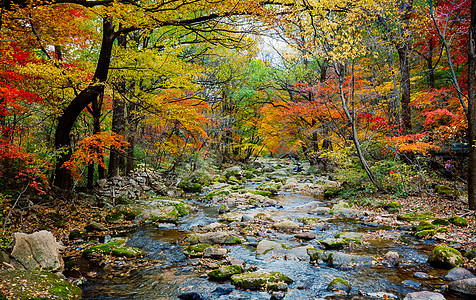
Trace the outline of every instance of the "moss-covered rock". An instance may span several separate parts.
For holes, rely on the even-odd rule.
[[[422,213],[406,213],[402,215],[397,215],[397,220],[404,221],[421,221],[431,219],[433,219],[434,215],[428,212],[424,212]]]
[[[211,245],[209,244],[193,244],[191,245],[190,245],[184,249],[184,254],[185,254],[191,257],[199,257],[203,256],[204,251],[209,247],[211,247]]]
[[[438,226],[445,226],[450,225],[450,222],[446,219],[439,218],[435,218],[431,223]]]
[[[323,263],[336,268],[353,268],[367,266],[373,266],[376,262],[374,258],[370,257],[348,254],[341,253],[333,251],[327,251],[320,249],[309,248],[306,250],[311,260],[319,263]]]
[[[13,294],[15,299],[62,299],[66,300],[75,299],[81,299],[81,289],[65,280],[61,279],[58,275],[51,273],[35,271],[5,270],[0,270],[0,284],[7,292]]]
[[[338,196],[341,189],[339,187],[329,186],[325,188],[324,192],[324,196],[327,200],[328,199],[334,198]]]
[[[231,278],[231,283],[239,288],[252,290],[256,290],[263,289],[269,285],[269,284],[282,282],[288,284],[294,282],[291,278],[281,273],[277,272],[264,272],[262,273],[246,273],[233,275]]]
[[[192,182],[186,179],[184,179],[176,186],[179,188],[183,190],[184,192],[189,193],[198,193],[202,191],[202,186],[201,184],[196,182]]]
[[[476,250],[469,250],[471,251],[467,251],[464,255],[464,257],[470,260],[476,258]]]
[[[325,238],[318,241],[327,249],[335,250],[342,249],[347,245],[350,243],[345,240],[340,238]]]
[[[447,186],[441,185],[436,185],[434,189],[434,192],[437,194],[444,196],[456,196],[458,195],[458,191]]]
[[[237,265],[231,265],[224,268],[217,269],[212,271],[207,274],[210,280],[217,281],[224,281],[230,279],[233,275],[242,273],[242,269],[241,266]]]
[[[416,228],[416,230],[417,232],[425,230],[432,230],[436,228],[436,225],[433,224],[428,221],[424,220],[423,222],[422,220]]]
[[[448,221],[452,224],[457,225],[455,226],[466,227],[467,225],[467,221],[463,218],[459,216],[453,216],[449,218],[448,217]]]
[[[69,238],[70,240],[81,239],[87,238],[87,232],[83,230],[75,229],[73,229],[69,234]]]
[[[273,196],[271,195],[274,194],[270,191],[264,190],[252,190],[254,191],[249,191],[253,194],[262,196],[267,197]]]
[[[415,237],[422,239],[434,236],[435,235],[437,231],[433,229],[434,230],[422,230],[415,233]]]
[[[428,261],[432,266],[445,269],[450,269],[455,267],[459,267],[463,262],[463,257],[459,251],[453,248],[441,245],[435,247],[432,252],[428,259]]]
[[[126,247],[126,239],[116,238],[108,242],[100,245],[91,247],[83,251],[83,256],[87,257],[91,257],[103,255],[111,255],[121,257],[136,257],[141,256],[145,253],[143,251],[137,248],[133,247]]]
[[[262,184],[257,187],[257,190],[267,191],[271,193],[271,195],[277,195],[279,190],[282,186],[282,183],[278,182],[273,182],[269,181],[271,182],[266,182]]]
[[[237,186],[241,184],[241,182],[238,178],[234,176],[230,176],[227,180],[227,182],[228,184]]]
[[[397,212],[402,206],[402,204],[398,202],[392,201],[394,202],[385,203],[383,206],[384,209],[390,212]]]
[[[339,238],[343,239],[347,242],[350,243],[350,242],[360,244],[362,243],[362,238],[364,234],[363,233],[353,232],[342,232],[335,235],[335,238]]]
[[[327,289],[329,291],[336,290],[340,290],[344,291],[348,293],[351,289],[351,285],[344,280],[344,279],[338,277],[336,278],[335,278],[328,284]]]

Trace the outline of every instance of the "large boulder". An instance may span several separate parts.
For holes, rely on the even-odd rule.
[[[55,238],[51,232],[43,230],[32,234],[18,233],[14,234],[15,245],[11,254],[17,261],[22,263],[13,262],[14,266],[18,269],[26,268],[28,270],[36,270],[57,271],[62,272],[64,268],[64,263],[61,255],[59,251],[64,248],[57,243]]]
[[[279,253],[284,253],[285,248],[283,244],[277,242],[264,239],[259,242],[256,249],[256,254],[258,255],[262,255],[267,253],[271,251],[273,251],[274,254]]]
[[[458,280],[453,282],[449,284],[449,288],[452,290],[471,295],[476,295],[476,278],[466,278],[468,279]]]
[[[457,250],[453,248],[445,246],[440,245],[435,247],[429,257],[428,262],[433,266],[438,268],[449,269],[460,266],[463,262],[463,257],[461,253]]]
[[[299,225],[296,223],[292,221],[288,220],[284,220],[284,221],[277,222],[272,225],[276,230],[285,231],[294,231],[298,229],[299,229]]]
[[[184,192],[190,193],[201,192],[203,186],[209,185],[212,181],[212,177],[206,170],[202,169],[203,170],[198,170],[194,172],[190,175],[181,179],[181,180],[177,185],[177,187],[181,188]]]

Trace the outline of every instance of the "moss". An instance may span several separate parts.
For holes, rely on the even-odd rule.
[[[475,257],[476,259],[476,250],[471,250],[467,252],[464,255],[464,257],[470,260],[474,259]]]
[[[244,172],[243,177],[249,180],[250,178],[251,180],[254,176],[255,178],[255,176],[252,171],[248,171],[248,170]]]
[[[432,224],[437,225],[441,225],[445,226],[450,225],[450,223],[447,219],[437,218],[432,221]]]
[[[192,182],[188,180],[184,179],[176,186],[184,191],[184,192],[189,193],[194,193],[201,192],[202,190],[202,186],[200,183]]]
[[[126,239],[115,239],[107,243],[100,245],[91,247],[83,251],[83,256],[89,257],[95,255],[93,254],[106,255],[110,254],[116,256],[134,257],[139,256],[144,254],[140,249],[132,247],[125,247]]]
[[[33,271],[21,271],[17,270],[13,271],[9,270],[10,271],[0,271],[0,284],[3,280],[14,283],[20,283],[22,284],[9,285],[5,285],[11,294],[15,295],[15,299],[40,299],[34,296],[40,293],[43,295],[41,299],[63,299],[67,300],[74,299],[81,299],[81,289],[62,279],[57,275],[52,273]],[[45,296],[45,292],[49,293]]]
[[[307,217],[303,217],[299,219],[299,223],[300,222],[306,225],[313,225],[318,223],[319,222],[317,218]]]
[[[335,286],[341,284],[346,286],[350,289],[351,289],[351,285],[349,284],[343,279],[339,277],[335,278],[328,284],[328,289],[333,286]]]
[[[453,216],[449,218],[448,217],[448,221],[452,224],[457,225],[455,226],[466,227],[467,225],[467,221],[463,218],[459,216]]]
[[[253,193],[251,194],[260,195],[265,197],[269,197],[272,196],[272,192],[271,191],[261,190],[254,190],[249,192]]]
[[[436,234],[436,230],[422,230],[420,231],[419,231],[415,233],[415,237],[419,238],[423,238],[430,237]]]
[[[326,187],[324,191],[324,197],[328,199],[333,198],[335,198],[340,192],[340,188],[336,187],[328,186],[330,187]]]
[[[389,211],[393,211],[397,210],[398,211],[402,206],[402,204],[398,202],[394,202],[396,201],[392,202],[386,203],[383,205],[383,208]]]
[[[70,240],[78,239],[82,239],[87,237],[87,235],[86,231],[75,229],[70,232],[69,237]]]
[[[212,271],[207,274],[210,280],[221,281],[227,280],[231,278],[233,275],[242,273],[242,268],[238,265],[231,265],[224,268],[217,269]]]
[[[291,278],[281,273],[277,272],[271,272],[267,273],[246,273],[234,275],[231,278],[231,283],[239,288],[246,289],[254,290],[266,288],[265,287],[270,284],[282,282],[288,284],[294,282]]]
[[[177,211],[179,216],[183,216],[189,214],[191,211],[191,207],[189,205],[182,202],[177,202],[179,203],[174,204],[175,208]]]
[[[105,220],[109,223],[116,223],[123,219],[123,213],[119,211],[112,211],[106,215]]]
[[[436,226],[429,222],[425,220],[420,222],[416,229],[417,232],[424,230],[431,230],[436,228]]]
[[[431,219],[433,218],[433,215],[432,214],[428,212],[423,212],[425,213],[406,213],[402,215],[397,215],[397,220],[404,221],[419,221]]]
[[[201,257],[203,254],[204,250],[212,246],[209,244],[192,244],[194,245],[189,245],[188,247],[184,249],[184,253],[192,257]]]
[[[432,252],[428,259],[428,261],[432,266],[440,268],[449,269],[462,265],[463,261],[463,257],[459,251],[453,248],[441,245],[435,247]]]
[[[233,236],[229,238],[226,242],[226,244],[240,244],[242,243],[241,239],[235,236]]]
[[[436,185],[434,189],[434,192],[437,194],[444,196],[458,195],[458,191],[455,190],[447,186],[441,185]]]

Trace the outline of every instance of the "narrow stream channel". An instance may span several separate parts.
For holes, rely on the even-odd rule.
[[[391,293],[402,300],[407,293],[422,290],[439,290],[449,300],[469,300],[470,297],[443,290],[444,282],[439,279],[447,272],[433,268],[425,262],[434,245],[429,241],[416,239],[402,232],[402,243],[392,240],[378,239],[369,243],[340,250],[346,253],[380,257],[389,251],[395,251],[400,254],[401,266],[393,268],[378,266],[344,270],[311,264],[304,248],[301,260],[295,257],[279,258],[264,255],[257,258],[255,248],[249,243],[224,247],[229,248],[229,255],[245,261],[248,266],[252,265],[263,271],[279,271],[294,279],[284,299],[384,299],[375,294],[375,298],[354,298],[360,294],[369,294],[383,292]],[[151,261],[150,265],[136,268],[124,275],[119,268],[113,270],[96,266],[99,275],[91,278],[81,286],[84,299],[176,299],[181,293],[195,291],[211,299],[270,299],[270,294],[263,291],[248,291],[235,289],[228,282],[218,283],[209,281],[205,271],[199,271],[199,259],[189,259],[182,252],[184,247],[179,243],[199,225],[203,226],[217,221],[218,217],[217,209],[197,203],[198,210],[185,217],[175,226],[146,225],[134,228],[127,234],[129,246],[139,247],[147,253],[146,259]],[[309,245],[317,247],[317,239],[333,237],[340,232],[382,232],[382,228],[369,226],[357,218],[335,218],[325,222],[326,227],[316,226],[310,231],[316,235],[316,239],[309,242],[298,240],[292,234],[280,233],[272,233],[273,239],[294,248]],[[286,193],[277,197],[280,206],[252,209],[245,212],[250,214],[265,210],[276,218],[289,218],[297,223],[300,217],[310,216],[307,212],[301,210],[302,206],[324,200],[310,196],[293,193]],[[328,282],[337,277],[341,277],[353,286],[350,295],[338,295],[326,290]],[[424,272],[431,275],[434,279],[420,279],[415,277],[414,272]],[[330,216],[312,216],[324,220]],[[82,261],[85,266],[89,261]]]

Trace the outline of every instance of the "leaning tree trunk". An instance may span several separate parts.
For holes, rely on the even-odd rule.
[[[468,64],[468,111],[467,115],[468,123],[469,157],[468,174],[468,195],[469,209],[476,210],[476,150],[475,146],[476,132],[476,57],[476,0],[471,1],[471,18],[469,32]]]
[[[71,142],[70,133],[77,118],[85,108],[95,100],[98,96],[104,92],[104,82],[106,81],[109,69],[113,44],[116,37],[111,20],[103,19],[103,35],[100,53],[95,73],[93,78],[93,82],[77,95],[65,109],[63,113],[59,118],[55,136],[55,149],[66,151],[59,155],[56,165],[55,174],[54,185],[63,189],[71,189],[73,181],[69,171],[63,168],[63,164],[70,159],[72,153],[71,148]]]

